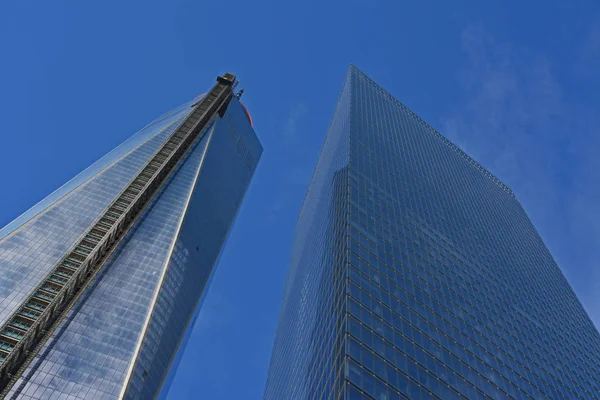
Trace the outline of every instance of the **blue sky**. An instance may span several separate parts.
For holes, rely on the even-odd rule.
[[[228,71],[237,74],[257,132],[265,149],[168,398],[258,399],[262,396],[297,214],[349,64],[356,65],[508,184],[515,192],[597,326],[600,322],[600,161],[600,113],[600,5],[597,1],[411,2],[367,0],[280,2],[205,2],[172,0],[168,2],[4,2],[0,7],[0,43],[3,57],[0,66],[0,223],[2,227],[163,112],[209,89],[216,75]]]

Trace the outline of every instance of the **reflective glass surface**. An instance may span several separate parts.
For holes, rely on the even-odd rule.
[[[30,220],[24,223],[0,240],[0,324],[4,323],[26,297],[39,283],[105,209],[132,178],[185,118],[191,109],[187,107],[168,119],[168,123],[153,124],[153,129],[147,132],[143,131],[135,137],[135,141],[140,140],[137,146],[132,148],[132,142],[128,141],[112,153],[122,154],[120,158],[106,164],[105,168],[92,175],[73,189],[68,183],[66,188],[57,190],[62,194],[59,199],[32,216]]]
[[[288,348],[300,354],[312,348],[306,341],[282,334],[297,317],[284,312],[298,306],[289,294],[323,281],[321,265],[305,266],[306,274],[289,277],[275,345],[265,398],[424,399],[436,398],[529,399],[594,399],[600,392],[600,336],[511,190],[358,70],[351,67],[343,90],[350,93],[350,105],[345,109],[339,106],[333,119],[346,118],[351,122],[342,132],[336,131],[335,122],[330,129],[314,177],[321,175],[322,159],[346,146],[344,139],[331,141],[329,136],[346,138],[350,148],[347,169],[347,233],[339,251],[347,254],[344,285],[330,284],[331,297],[345,296],[345,302],[335,304],[303,330],[325,329],[317,325],[330,325],[345,313],[345,337],[317,356],[322,373],[318,376],[303,368],[293,369],[295,361],[283,360]],[[327,218],[306,225],[301,214],[296,235],[325,238],[312,244],[309,253],[329,242],[335,231]],[[329,361],[329,353],[344,356],[343,386],[334,381],[334,392],[315,391],[328,374],[336,374],[340,363]],[[304,207],[308,204],[312,189],[329,193],[336,185],[333,173],[327,185],[311,183]],[[293,386],[282,385],[277,379],[290,364]],[[319,304],[320,294],[306,290],[305,304]],[[297,239],[294,248],[306,249]],[[350,115],[340,118],[342,110]]]
[[[96,162],[87,168],[72,179],[4,227],[0,229],[0,240],[4,237],[38,214],[77,187],[114,162],[149,138],[169,127],[174,128],[173,124],[177,125],[183,117],[191,112],[190,106],[199,100],[195,99],[164,114],[143,128]]]
[[[344,291],[345,281],[339,275],[340,265],[344,263],[346,250],[345,233],[347,202],[343,196],[347,191],[347,168],[349,160],[349,138],[351,94],[351,87],[347,82],[338,101],[336,111],[324,144],[298,219],[292,254],[266,388],[265,399],[317,398],[333,391],[333,379],[340,384],[339,373],[335,368],[343,359],[340,353],[344,319],[333,318],[343,313],[344,302],[340,295]],[[308,397],[309,392],[315,397]]]
[[[35,399],[55,398],[69,396],[88,399],[116,398],[120,394],[132,359],[164,268],[169,259],[171,250],[205,149],[205,143],[200,143],[178,173],[173,175],[158,199],[151,205],[116,251],[108,263],[41,351],[13,389],[12,398]]]
[[[9,393],[8,399],[115,399],[121,396],[130,399],[144,399],[156,397],[207,283],[261,154],[262,148],[237,99],[233,99],[223,117],[215,119],[168,180],[103,268]],[[158,131],[146,141],[44,211],[38,219],[63,203],[72,204],[63,210],[65,217],[89,211],[88,201],[70,202],[71,197],[78,193],[87,194],[94,183],[107,205],[120,189],[111,189],[122,181],[107,173],[116,167],[126,170],[121,189],[191,110],[189,103],[172,114],[161,117],[161,121],[152,124]],[[43,225],[48,229],[74,229],[62,226],[53,220]],[[24,224],[4,240],[9,240],[37,221]],[[96,217],[92,216],[90,221],[77,219],[82,233]],[[71,246],[60,241],[58,258]],[[36,243],[37,237],[32,233],[23,244]],[[146,158],[140,161],[131,154],[143,153]],[[98,205],[96,216],[104,209]]]
[[[166,378],[169,367],[212,273],[217,260],[262,152],[262,148],[238,101],[232,100],[223,118],[217,121],[208,141],[207,147],[177,240],[175,248],[164,277],[140,351],[125,399],[152,399]]]

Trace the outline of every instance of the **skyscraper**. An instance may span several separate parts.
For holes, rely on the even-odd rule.
[[[515,196],[510,189],[360,71],[350,68],[300,213],[265,392],[265,399],[460,399],[539,399],[544,398],[585,399],[600,398],[600,336]]]
[[[235,76],[225,73],[209,92],[160,117],[58,190],[0,231],[0,382],[3,396],[9,399],[117,399],[151,399],[156,397],[177,359],[175,355],[206,290],[212,271],[262,152],[262,148],[253,130],[250,116],[233,91],[237,83]]]

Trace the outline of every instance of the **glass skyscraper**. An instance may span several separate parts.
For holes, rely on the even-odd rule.
[[[0,231],[0,395],[10,399],[153,399],[169,384],[168,371],[175,369],[185,341],[184,333],[191,328],[222,247],[261,155],[262,148],[251,125],[250,115],[233,92],[238,80],[226,73],[209,92],[158,118],[121,145]]]
[[[293,399],[379,399],[600,399],[600,336],[515,196],[510,189],[356,68],[350,68],[300,213],[264,397],[268,400]]]

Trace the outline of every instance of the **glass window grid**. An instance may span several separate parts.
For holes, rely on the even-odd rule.
[[[130,180],[138,169],[149,159],[183,119],[182,115],[161,129],[137,147],[86,181],[14,231],[0,241],[0,320],[2,324],[42,280],[68,250]]]
[[[337,398],[343,386],[343,379],[338,372],[343,367],[343,331],[344,311],[338,308],[344,306],[345,268],[345,245],[347,205],[347,183],[348,141],[343,132],[347,131],[349,121],[347,112],[340,112],[333,121],[319,160],[319,166],[315,171],[300,213],[280,317],[267,383],[265,399],[287,399],[306,398],[308,392],[312,398]],[[349,107],[349,86],[342,92],[337,106],[340,111]],[[318,325],[311,321],[324,321]]]
[[[479,375],[479,379],[488,379],[481,377],[481,372],[502,378],[499,372],[494,370],[471,352],[468,356],[466,350],[450,339],[450,335],[441,343],[432,338],[428,337],[425,331],[431,332],[431,327],[425,330],[425,325],[422,321],[419,328],[398,315],[383,303],[377,303],[375,313],[363,307],[354,299],[349,299],[351,314],[379,335],[386,339],[391,344],[406,341],[416,343],[421,346],[421,350],[433,357],[426,349],[436,345],[446,353],[440,352],[440,356],[445,353],[447,358],[455,360],[455,365],[451,367],[447,365],[445,367],[457,369],[456,365],[464,364],[463,369],[467,368],[471,376]],[[507,393],[518,388],[506,389],[510,384],[508,380],[503,387]],[[500,388],[493,388],[488,385],[480,390],[500,390]],[[458,357],[468,358],[468,362],[462,363]],[[464,393],[467,398],[474,398],[470,393]],[[445,365],[443,360],[437,360],[440,364]],[[480,392],[477,396],[481,397],[485,394]],[[437,331],[436,336],[443,335]],[[409,307],[402,303],[400,306]],[[435,370],[429,366],[429,370]],[[383,320],[378,320],[383,316]],[[452,351],[447,347],[452,347]],[[522,397],[527,395],[522,393]],[[376,327],[377,323],[381,326]]]
[[[358,331],[342,340],[347,344],[361,342],[363,330],[369,339],[365,351],[377,353],[376,343],[383,343],[396,350],[394,340],[415,343],[404,357],[415,362],[416,375],[406,369],[400,372],[418,387],[428,387],[410,396],[455,396],[491,398],[593,398],[600,390],[599,376],[600,336],[510,189],[355,68],[351,67],[299,218],[293,252],[321,254],[318,243],[327,243],[326,213],[313,212],[317,196],[327,197],[333,183],[332,154],[346,154],[337,165],[346,171],[348,183],[347,248],[349,260],[347,288],[339,288],[339,281],[329,289],[348,293],[352,299],[347,305],[334,305],[365,320]],[[290,269],[265,398],[323,398],[313,392],[315,375],[308,374],[301,368],[292,369],[293,382],[311,382],[286,388],[273,376],[283,377],[284,364],[280,357],[290,354],[290,349],[306,351],[311,347],[289,334],[282,334],[279,330],[297,329],[295,313],[287,313],[300,298],[290,294],[302,286],[296,282],[317,281],[320,275],[313,268],[322,264],[293,255]],[[383,393],[373,392],[371,383],[357,382],[336,386],[335,398],[369,399],[400,396],[373,365],[371,369],[359,366],[365,375],[381,377]],[[418,367],[426,372],[430,368],[445,368],[451,389],[437,378],[425,380]],[[305,320],[298,324],[332,326],[329,320]],[[308,290],[306,304],[314,304],[317,292]],[[295,263],[301,259],[307,273],[298,275]],[[344,364],[363,363],[355,353]],[[394,365],[380,353],[381,365]],[[327,369],[328,358],[320,366]],[[315,238],[308,245],[305,237]],[[325,341],[318,349],[328,348]]]
[[[165,379],[182,337],[192,316],[216,263],[219,254],[261,155],[262,148],[239,102],[233,99],[222,119],[215,122],[210,141],[202,151],[203,157],[202,166],[194,186],[169,264],[133,370],[130,384],[125,394],[124,399],[143,399],[155,397]]]
[[[233,100],[223,118],[220,131],[215,133],[219,140],[233,143],[228,148],[218,147],[211,159],[219,159],[217,163],[211,162],[205,151],[206,139],[197,144],[178,167],[111,257],[104,269],[94,280],[10,392],[7,398],[39,399],[48,398],[115,399],[120,394],[157,287],[162,270],[171,255],[171,262],[142,346],[126,398],[153,398],[157,391],[188,320],[186,316],[194,310],[202,280],[206,281],[261,154],[262,149],[239,103]],[[167,114],[145,128],[155,130],[146,141],[82,185],[46,210],[32,222],[24,224],[14,233],[0,241],[0,247],[36,223],[51,228],[56,222],[45,223],[43,216],[54,214],[57,208],[63,207],[67,213],[93,214],[96,210],[90,206],[91,194],[108,202],[175,129],[191,109],[189,102],[172,113]],[[200,235],[203,239],[195,247],[205,258],[202,268],[197,268],[197,257],[188,257],[187,242],[198,237],[198,224],[180,235],[181,240],[176,243],[173,254],[168,253],[175,239],[180,220],[187,208],[187,202],[201,159],[206,161],[202,170],[211,187],[207,189],[198,184],[200,204],[189,205],[197,211],[218,214],[220,223],[228,226],[219,226],[196,219],[194,223],[203,222],[207,225]],[[217,189],[214,183],[228,192],[220,198],[211,198]],[[70,199],[82,192],[85,199],[76,203]],[[37,236],[33,236],[28,244],[35,252]],[[66,219],[58,226],[62,229],[72,229]],[[192,290],[182,281],[191,277]],[[193,277],[189,276],[189,270],[200,272]],[[89,185],[96,185],[98,194],[90,189]],[[78,220],[83,230],[86,221]],[[235,134],[226,131],[239,128]],[[63,243],[60,251],[67,251]]]
[[[426,285],[426,283],[424,282],[421,283],[424,285]],[[452,290],[452,288],[448,288],[448,290]],[[434,279],[436,279],[431,276],[429,277]],[[437,283],[440,284],[442,283]],[[423,286],[426,287],[428,286]],[[465,301],[467,301],[466,299]]]
[[[497,306],[503,302],[501,299],[493,299],[496,296],[492,294],[494,293],[488,291],[487,296],[483,296],[483,298],[493,298],[488,304],[493,304],[491,305]],[[471,292],[474,290],[479,292],[479,288],[487,289],[487,285],[479,285],[477,286],[471,285],[466,286],[472,288],[466,292]],[[502,314],[503,316],[506,312],[506,309],[502,312],[496,312],[492,311],[493,315],[497,318],[496,321],[503,320]],[[420,269],[421,273],[425,273],[426,269],[431,267],[431,261],[428,262],[430,264],[422,263],[425,269]],[[522,332],[518,332],[516,335],[511,338],[511,340],[519,341],[519,337],[518,335]],[[456,266],[460,264],[454,261],[453,265],[456,270]],[[513,325],[509,324],[514,330],[519,330]],[[408,264],[410,259],[404,258],[406,260],[405,263]],[[399,260],[400,258],[399,253],[395,253]],[[363,242],[367,240],[364,236],[361,235],[364,240]],[[446,271],[450,271],[452,270],[446,267]],[[421,256],[422,256],[426,253],[420,252]],[[499,326],[499,328],[505,330],[504,327]],[[463,264],[465,265],[464,258],[460,258],[463,260]],[[371,246],[375,246],[371,240]],[[553,361],[558,362],[557,357]],[[351,217],[351,226],[353,220]],[[468,299],[462,300],[468,302]],[[351,205],[353,200],[351,197]],[[353,227],[357,225],[355,222]],[[481,314],[481,315],[485,317],[485,314]],[[531,351],[531,349],[527,349],[527,351]],[[419,258],[414,259],[419,261]],[[409,250],[416,250],[414,248]],[[539,356],[543,356],[542,355],[538,353]],[[453,251],[454,255],[457,254]],[[449,267],[451,264],[446,265]],[[409,249],[404,249],[407,251]],[[435,254],[435,252],[431,251],[432,252]],[[362,230],[364,231],[364,227]],[[402,243],[402,241],[399,242]],[[444,272],[439,272],[442,273]],[[494,321],[489,321],[492,322]]]
[[[355,158],[359,158],[359,165],[361,157],[354,157],[356,153],[352,151],[359,148],[360,148],[360,153],[363,160],[363,166],[368,163],[372,163],[383,158],[387,158],[385,154],[381,154],[376,157],[369,157],[370,149],[365,150],[362,146],[370,147],[367,144],[371,144],[372,147],[374,142],[375,144],[380,137],[381,136],[375,135],[371,135],[369,138],[369,143],[361,143],[360,146],[355,146],[351,145],[350,165],[353,165]],[[429,216],[429,213],[422,213],[420,209],[424,207],[418,207],[424,203],[428,203],[429,201],[427,197],[428,196],[435,195],[435,191],[431,192],[431,191],[426,192],[427,196],[420,197],[420,193],[416,190],[412,190],[409,192],[412,197],[416,198],[417,201],[413,200],[406,201],[407,207],[411,207],[417,210],[416,214]],[[372,124],[372,121],[367,121],[362,125],[361,124],[360,118],[366,115],[370,115],[368,111],[359,112],[357,114],[357,125],[359,126],[356,132],[358,132],[356,136],[359,137],[361,133],[369,132],[373,132],[375,129],[381,131],[386,131],[380,128],[375,128],[372,126],[368,126],[368,124]],[[542,303],[541,306],[545,305],[544,301],[545,297],[543,293],[538,293],[537,296],[528,296],[526,295],[532,291],[521,290],[518,292],[525,292],[522,297],[526,297],[526,302],[534,303],[539,302],[537,303]],[[371,105],[376,104],[376,101],[369,102],[369,99],[365,100],[363,99],[369,95],[368,93],[357,93],[361,90],[359,88],[356,95],[359,100],[356,101],[356,103],[361,103],[361,99],[363,105],[366,104],[368,105],[364,107],[368,107]],[[418,187],[419,182],[413,179],[411,181],[410,176],[405,176],[407,177],[402,177],[403,181],[398,183],[397,187],[407,186],[411,186],[410,184]],[[563,284],[562,286],[564,287],[566,282],[560,274],[558,268],[554,268],[552,271],[555,277],[558,276],[559,282]],[[371,193],[368,193],[369,189],[370,189],[368,181],[364,186],[367,192],[366,196],[371,198],[376,197],[373,190],[370,190]],[[462,244],[467,243],[471,240],[470,238],[466,238],[463,233],[463,238],[458,237],[459,241],[458,242]],[[418,142],[417,140],[411,141],[406,140],[404,144],[410,147],[412,145]],[[411,154],[426,154],[422,151],[417,151],[420,149],[412,149]],[[454,227],[460,227],[465,225],[465,221],[460,220],[458,224],[453,224]],[[472,185],[473,181],[471,178],[470,182],[468,182],[472,184],[465,187],[466,190],[473,190],[470,188],[477,187]],[[399,138],[402,135],[398,134],[396,135],[384,135],[387,137]],[[352,174],[354,170],[360,170],[360,165],[355,168],[350,168],[350,174]],[[503,282],[506,287],[506,282],[510,282],[508,281],[513,278],[509,275]],[[575,377],[575,380],[578,380],[577,371],[570,370]],[[387,149],[383,146],[380,146],[382,152],[385,153]],[[516,212],[515,215],[522,217],[524,216],[523,213]],[[402,133],[405,133],[412,128],[405,128]],[[547,286],[554,287],[550,284],[553,282],[545,282]],[[544,278],[552,274],[542,275],[542,282]],[[485,221],[485,218],[480,218],[477,222]],[[423,138],[427,138],[427,135],[422,135],[419,139]],[[493,196],[486,196],[485,199],[494,198]],[[578,310],[580,315],[582,310],[580,306],[579,306]],[[550,307],[546,307],[542,312],[546,312]],[[535,238],[539,239],[534,230],[533,230]],[[404,168],[404,171],[410,171],[410,169]],[[571,290],[570,289],[567,284],[567,292]],[[427,154],[430,159],[431,153],[427,153]],[[460,234],[461,229],[455,230],[453,231],[458,231]],[[398,160],[399,158],[395,156],[394,160]],[[530,225],[529,221],[525,221],[528,223],[524,225]],[[370,166],[365,167],[365,169],[368,170]],[[567,306],[573,301],[567,302]],[[445,161],[450,158],[451,157],[446,157]],[[549,261],[553,263],[550,256]],[[572,293],[566,293],[566,295],[572,294]],[[524,265],[524,269],[528,268]],[[585,351],[580,353],[585,354]],[[360,88],[360,81],[358,85]],[[387,121],[391,120],[389,117]],[[519,209],[518,203],[513,202],[516,203]],[[588,367],[592,368],[589,364]],[[421,181],[423,177],[420,177]],[[501,274],[499,278],[502,278]],[[464,173],[465,171],[460,170]],[[361,125],[363,128],[361,130]],[[382,106],[385,108],[385,105]],[[526,217],[523,219],[526,220]],[[408,181],[408,185],[406,181]],[[477,214],[476,212],[473,214]],[[358,105],[355,106],[358,107]],[[502,268],[499,269],[502,270]],[[367,85],[362,85],[365,86]],[[368,118],[363,118],[366,119]],[[478,196],[481,197],[483,196]],[[519,221],[522,222],[524,221]],[[473,227],[468,227],[471,228]],[[545,254],[548,252],[544,253]]]
[[[418,123],[425,126],[430,132],[434,133],[435,136],[440,137],[439,134],[426,125],[422,120],[418,119],[418,117],[415,117]],[[553,275],[556,276],[564,282],[564,277],[560,274],[558,269],[553,269],[552,271],[548,271]],[[394,100],[394,102],[404,111],[408,111],[414,118],[414,115],[401,104],[398,102]],[[369,84],[378,90],[378,91],[383,92],[381,89],[371,82],[368,82]],[[524,218],[522,218],[522,222],[525,222],[525,225],[530,225],[530,223],[527,219],[526,217]],[[424,136],[418,139],[427,139],[431,140],[432,139],[431,134],[429,137],[425,136]],[[435,161],[447,162],[447,160],[443,158],[443,159],[437,160]],[[540,238],[536,235],[534,229],[533,231],[534,235],[538,240]],[[487,200],[491,198],[492,199],[495,197],[490,196],[485,198]],[[582,310],[579,308],[577,310],[580,314]],[[428,154],[428,158],[429,157],[433,156],[431,155],[433,154]],[[520,216],[524,217],[524,214],[521,213]],[[517,207],[521,206],[516,203]],[[522,224],[521,226],[517,226],[517,227],[522,228]],[[548,255],[547,253],[548,252],[542,254]],[[469,188],[474,186],[470,185]],[[399,136],[393,136],[396,138]],[[567,290],[571,289],[567,287]],[[434,153],[433,153],[434,156],[436,154]],[[390,96],[388,95],[386,94],[386,96]],[[521,231],[524,229],[520,229]],[[480,167],[477,168],[480,169]],[[385,104],[384,107],[385,109]],[[376,137],[375,140],[377,139]],[[472,172],[474,171],[469,171]]]
[[[8,399],[18,398],[31,390],[32,385],[39,385],[39,391],[34,398],[69,397],[91,399],[107,399],[117,398],[121,392],[144,323],[172,243],[192,185],[196,167],[201,159],[203,147],[198,144],[195,149],[161,189],[161,193],[149,205],[108,261],[106,266],[75,304],[68,316],[61,323],[51,338],[42,348],[36,360],[27,369],[8,395]]]

